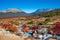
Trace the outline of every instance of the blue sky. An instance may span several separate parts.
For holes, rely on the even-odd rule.
[[[60,0],[0,0],[0,10],[2,10],[10,8],[18,8],[23,10],[24,11],[28,12],[29,13],[34,11],[38,9],[49,8],[60,8]]]

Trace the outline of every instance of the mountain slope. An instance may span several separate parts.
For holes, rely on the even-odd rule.
[[[39,9],[32,13],[33,14],[39,14],[45,12],[47,12],[52,10],[54,9]]]
[[[60,16],[60,9],[53,9],[49,10],[41,11],[36,11],[32,14],[34,15],[38,15],[44,17],[42,16],[46,17],[55,16]]]
[[[0,11],[0,18],[5,17],[14,17],[27,16],[37,16],[35,15],[42,17],[49,17],[56,16],[60,16],[60,8],[56,9],[39,9],[36,11],[30,14],[28,14],[21,10],[15,8],[11,8],[9,9]]]
[[[0,11],[0,17],[14,17],[19,16],[17,17],[22,16],[26,16],[30,15],[18,9],[15,8],[11,9],[13,8],[5,10]]]

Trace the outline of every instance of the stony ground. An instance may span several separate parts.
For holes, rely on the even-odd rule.
[[[23,38],[21,38],[21,37],[14,34],[8,33],[9,34],[4,34],[4,33],[3,29],[0,29],[0,40],[23,40]]]

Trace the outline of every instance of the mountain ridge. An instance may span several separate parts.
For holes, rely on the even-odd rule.
[[[1,12],[24,12],[20,9],[14,8],[7,8],[9,9],[1,10],[0,11]]]
[[[33,16],[38,15],[42,17],[48,16],[46,17],[51,16],[60,15],[60,8],[56,9],[39,9],[32,13],[30,13],[30,14],[23,11],[16,8],[8,8],[10,9],[0,11],[0,18],[3,17],[14,17],[27,16]]]
[[[8,8],[10,9],[0,11],[0,18],[3,17],[15,17],[24,16],[28,16],[30,14],[25,13],[25,12],[16,8]]]
[[[59,16],[60,14],[60,8],[56,9],[53,9],[49,11],[42,11],[44,12],[37,11],[39,12],[35,11],[36,12],[31,14],[35,15],[39,15],[44,17],[53,16],[57,16],[55,15]]]

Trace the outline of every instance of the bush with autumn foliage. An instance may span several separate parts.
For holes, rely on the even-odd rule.
[[[58,22],[54,25],[56,26],[51,29],[53,32],[53,34],[60,35],[60,22]]]
[[[28,32],[29,27],[25,24],[22,26],[22,31],[24,32]]]
[[[7,29],[11,31],[16,32],[18,31],[18,29],[15,25],[6,23],[2,23],[1,25],[3,29],[4,28]]]

